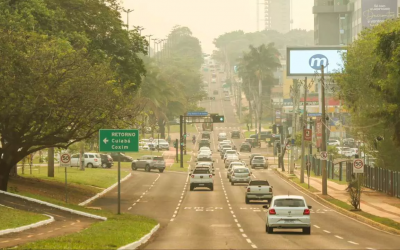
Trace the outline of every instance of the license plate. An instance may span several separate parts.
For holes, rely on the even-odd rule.
[[[257,194],[257,196],[264,196],[261,194]]]
[[[285,220],[285,223],[294,223],[294,220]]]
[[[199,186],[204,186],[204,184],[199,184]]]

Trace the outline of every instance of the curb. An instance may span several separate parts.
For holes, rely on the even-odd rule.
[[[16,194],[3,191],[0,190],[0,193],[3,194],[19,198],[23,199],[37,203],[51,207],[56,208],[60,210],[66,211],[71,213],[83,216],[95,219],[106,221],[107,219],[108,218],[96,215],[71,209],[57,205],[47,202],[39,200],[32,198],[19,195]]]
[[[54,217],[50,216],[51,215],[44,214],[44,215],[49,217],[49,219],[45,220],[35,223],[28,225],[15,228],[10,229],[0,230],[0,236],[12,233],[21,232],[26,230],[35,228],[49,224],[53,222],[54,222]]]
[[[135,242],[129,244],[122,247],[118,248],[118,250],[132,249],[136,249],[143,244],[145,244],[152,236],[160,227],[160,224],[159,224],[155,226],[149,233],[144,236],[139,240]]]
[[[399,235],[400,235],[400,230],[395,229],[374,221],[370,219],[360,215],[351,212],[330,202],[325,199],[318,196],[303,187],[298,185],[277,170],[274,171],[282,178],[286,179],[306,193],[310,196],[311,196],[315,199],[334,209],[338,212],[356,220],[363,223],[367,224],[372,227],[392,234]]]
[[[83,202],[78,204],[80,206],[84,206],[88,204],[94,200],[102,196],[118,185],[118,182],[117,182],[101,192]],[[129,178],[132,174],[130,173],[120,181],[121,183]]]

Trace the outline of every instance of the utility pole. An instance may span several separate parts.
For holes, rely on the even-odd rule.
[[[148,50],[148,56],[151,57],[151,37],[154,35],[146,35],[146,38],[147,36],[149,41]]]
[[[305,77],[304,86],[304,91],[303,110],[303,124],[302,128],[303,128],[302,136],[301,155],[301,164],[300,179],[300,183],[304,183],[304,178],[305,160],[304,158],[305,154],[305,145],[306,143],[304,139],[305,137],[305,130],[307,127],[307,112],[306,108],[307,104],[307,94],[308,88],[307,81],[307,77]]]
[[[127,12],[127,29],[129,32],[129,14],[135,10],[128,9],[128,10],[123,9],[125,10],[123,10],[126,14]]]
[[[155,55],[156,57],[156,41],[159,40],[155,38],[151,39],[153,40],[153,56],[156,60]]]
[[[292,93],[293,98],[293,102],[292,119],[292,131],[291,140],[296,139],[296,135],[297,111],[299,95],[299,89],[298,82],[299,81],[295,80],[293,82],[293,95]],[[291,150],[291,154],[289,166],[289,172],[290,174],[294,174],[294,167],[295,163],[294,158],[294,145],[292,145]]]
[[[258,119],[259,117],[258,128],[259,126],[257,137],[257,144],[258,144],[261,131],[261,127],[262,113],[262,77],[261,73],[260,71],[259,86],[259,108]]]
[[[321,102],[322,110],[322,141],[321,150],[322,152],[326,152],[326,124],[325,103],[325,90],[324,69],[324,65],[321,65],[321,98],[322,104]],[[327,164],[327,160],[323,160],[322,163],[322,195],[327,195],[327,170],[326,168]]]

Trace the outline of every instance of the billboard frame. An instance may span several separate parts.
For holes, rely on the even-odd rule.
[[[305,51],[310,50],[308,51],[315,50],[346,50],[347,52],[347,46],[344,46],[336,45],[334,46],[291,46],[286,48],[286,59],[287,57],[286,64],[286,78],[291,79],[297,79],[306,77],[315,78],[316,74],[291,74],[290,71],[290,61],[291,63],[290,52],[292,50],[303,50]],[[326,78],[329,78],[330,74],[331,73],[325,73]]]

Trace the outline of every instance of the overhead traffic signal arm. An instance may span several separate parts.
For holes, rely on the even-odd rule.
[[[214,123],[224,123],[224,119],[225,120],[223,115],[213,114],[211,116],[213,124]]]

